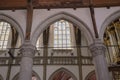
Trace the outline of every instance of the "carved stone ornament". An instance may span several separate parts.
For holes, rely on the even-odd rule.
[[[93,57],[100,55],[104,55],[105,53],[106,48],[104,44],[102,43],[100,39],[96,39],[98,40],[95,40],[95,42],[89,46],[89,48],[91,52]]]
[[[21,52],[23,57],[29,57],[33,58],[36,50],[36,47],[31,44],[30,41],[25,41],[25,42],[21,47],[20,52]]]

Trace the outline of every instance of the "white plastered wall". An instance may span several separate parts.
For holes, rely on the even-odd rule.
[[[5,80],[6,80],[6,79],[8,68],[7,66],[0,66],[0,74],[3,78]]]
[[[95,70],[94,66],[82,66],[82,72],[83,80],[85,80],[86,76],[92,71]]]
[[[41,79],[39,80],[43,80],[43,66],[41,65],[35,65],[37,66],[33,66],[33,71],[35,71],[39,77]]]
[[[115,12],[120,10],[120,7],[110,7],[109,9],[107,8],[95,8],[95,13],[96,23],[98,31],[99,32],[100,32],[100,30],[102,26],[102,25],[106,18],[107,18],[112,14]],[[99,34],[100,34],[101,33],[99,33]]]
[[[10,79],[10,80],[14,80],[13,79],[16,75],[17,74],[18,74],[20,70],[20,66],[12,66],[11,70]]]
[[[79,73],[78,66],[68,66],[56,65],[55,66],[51,65],[52,66],[47,66],[47,76],[46,74],[47,78],[45,79],[49,80],[50,76],[56,71],[61,68],[64,68],[73,73],[77,79],[78,80],[79,80]]]

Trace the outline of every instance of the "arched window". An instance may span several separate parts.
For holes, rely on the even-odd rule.
[[[86,77],[85,80],[96,80],[96,76],[95,71],[90,72]]]
[[[32,75],[32,79],[30,80],[41,80],[37,73],[35,72],[33,72]],[[17,73],[13,78],[12,80],[19,80],[19,73]]]
[[[58,21],[53,24],[52,23],[52,27],[54,27],[53,30],[54,28],[53,32],[54,30],[54,49],[71,49],[71,28],[72,24],[67,21],[63,20],[59,20],[61,21]]]
[[[61,68],[59,69],[52,74],[49,79],[50,80],[77,80],[77,79],[74,75],[73,73],[68,70],[64,68]]]
[[[32,75],[32,80],[37,80],[37,77],[34,75]]]
[[[9,36],[11,28],[10,29],[10,24],[6,22],[2,21],[0,21],[0,50],[5,50],[7,47]]]

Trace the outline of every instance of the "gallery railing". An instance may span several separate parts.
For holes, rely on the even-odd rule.
[[[83,46],[85,47],[79,47],[80,53],[79,52],[80,56],[76,56],[78,55],[77,50],[77,48],[75,47],[64,50],[66,49],[63,50],[61,49],[49,48],[39,48],[39,50],[36,50],[35,56],[34,56],[33,60],[33,64],[36,65],[45,65],[43,64],[50,65],[80,65],[78,64],[87,65],[93,65],[92,58],[91,56],[85,55],[84,54],[82,55],[83,52],[87,53],[85,54],[90,54],[87,46]],[[3,53],[5,54],[3,58],[1,55],[0,60],[0,66],[7,66],[8,64],[15,65],[19,65],[21,60],[21,54],[19,50],[19,48],[15,48],[17,49],[14,49],[14,53],[10,53],[14,56],[13,60],[8,53],[9,52]],[[44,49],[47,49],[47,54],[49,55],[45,56],[44,57],[45,52]],[[12,59],[12,63],[9,63],[10,59]],[[46,64],[45,62],[46,59]]]
[[[82,46],[80,47],[79,48],[79,53],[77,52],[77,48],[79,47],[74,47],[72,48],[73,50],[70,49],[66,50],[59,49],[57,50],[58,49],[55,50],[54,48],[45,48],[46,49],[47,49],[47,56],[44,56],[45,52],[45,51],[43,47],[41,49],[40,47],[38,51],[37,49],[35,55],[33,59],[33,64],[36,65],[45,65],[43,64],[50,65],[76,65],[80,64],[85,65],[93,65],[93,63],[90,51],[89,50],[88,46]],[[20,63],[21,58],[21,54],[19,50],[19,47],[18,49],[16,48],[15,50],[14,48],[14,53],[10,53],[14,56],[14,59],[11,58],[7,51],[0,55],[0,65],[3,66],[1,65],[5,66],[5,65],[7,66],[8,64],[15,65],[19,65]],[[108,46],[107,45],[106,50],[105,56],[108,63],[108,65],[119,63],[120,59],[120,47],[115,45],[110,45],[112,46]],[[10,59],[12,59],[12,61],[12,63],[9,63]],[[44,63],[45,61],[46,59],[46,63]],[[78,55],[80,56],[77,56]]]

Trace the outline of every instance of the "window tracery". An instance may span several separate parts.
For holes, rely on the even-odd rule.
[[[72,24],[67,21],[63,20],[61,20],[56,22],[51,26],[55,28],[53,28],[54,30],[53,29],[54,32],[54,49],[71,49],[71,30]]]
[[[9,27],[11,27],[9,23],[2,21],[0,21],[0,50],[5,50],[7,47],[9,37],[11,28]]]

